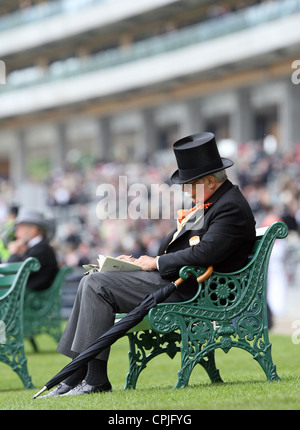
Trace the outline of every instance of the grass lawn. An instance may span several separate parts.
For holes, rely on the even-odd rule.
[[[273,359],[282,382],[268,382],[258,363],[244,350],[232,350],[227,354],[220,350],[216,351],[216,362],[224,382],[223,384],[211,384],[201,365],[194,368],[188,388],[177,390],[171,389],[176,382],[180,359],[179,354],[172,360],[166,356],[156,357],[141,374],[135,390],[123,390],[128,366],[128,343],[127,338],[120,339],[112,348],[109,366],[109,375],[113,388],[113,392],[74,397],[41,399],[32,400],[31,397],[70,360],[55,352],[55,342],[47,336],[38,336],[37,341],[41,353],[33,353],[30,344],[26,342],[25,348],[27,353],[29,371],[36,388],[35,390],[25,390],[17,375],[6,365],[0,362],[0,410],[153,410],[283,410],[300,409],[300,344],[293,344],[290,336],[271,334]]]

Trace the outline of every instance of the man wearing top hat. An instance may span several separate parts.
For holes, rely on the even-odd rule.
[[[133,261],[141,267],[142,271],[93,273],[85,277],[80,281],[73,309],[57,350],[68,357],[74,358],[86,347],[110,328],[114,323],[115,313],[129,312],[141,302],[145,296],[157,290],[177,278],[180,268],[186,265],[213,266],[216,271],[228,272],[240,269],[247,263],[247,259],[255,240],[255,222],[251,209],[237,186],[232,184],[227,178],[225,170],[233,164],[231,160],[220,157],[214,135],[210,133],[202,133],[186,137],[176,142],[173,147],[179,169],[171,177],[172,182],[188,187],[195,207],[187,216],[179,218],[177,228],[163,239],[157,257],[143,256],[135,260],[128,256],[119,256],[123,259]],[[109,350],[105,350],[89,363],[87,368],[82,368],[66,379],[46,396],[89,394],[93,392],[110,391],[111,387],[107,374],[107,363]],[[168,298],[169,302],[183,301],[192,297],[197,290],[196,280],[188,279],[182,288],[174,293]],[[198,206],[197,185],[203,185],[204,205]],[[204,208],[204,217],[200,214]]]
[[[7,262],[16,262],[23,261],[29,257],[35,257],[40,262],[41,266],[40,271],[30,274],[27,285],[27,288],[33,290],[44,290],[50,287],[58,271],[58,266],[54,250],[49,244],[47,238],[51,226],[41,213],[33,210],[24,209],[20,210],[19,214],[15,221],[16,229],[15,235],[16,239],[15,241],[9,243],[8,248],[11,254]]]

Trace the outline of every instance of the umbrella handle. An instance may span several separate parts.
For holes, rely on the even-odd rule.
[[[204,281],[210,277],[213,271],[213,266],[209,266],[205,272],[197,278],[197,282],[200,283],[204,282]],[[177,287],[183,282],[184,282],[184,279],[180,278],[179,278],[175,281],[174,282]]]

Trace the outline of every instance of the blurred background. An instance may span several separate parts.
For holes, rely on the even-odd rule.
[[[229,0],[225,1],[191,0],[0,0],[0,58],[6,65],[6,84],[0,85],[0,224],[5,224],[11,206],[35,208],[56,219],[56,233],[53,239],[60,262],[79,269],[83,262],[94,262],[99,253],[115,255],[122,253],[155,255],[159,241],[172,227],[173,220],[99,220],[96,215],[98,184],[107,183],[118,185],[119,175],[128,175],[128,185],[139,182],[147,185],[165,183],[176,167],[171,145],[179,138],[202,131],[215,132],[221,155],[235,160],[235,166],[228,170],[229,178],[240,186],[251,205],[259,227],[278,219],[285,220],[290,230],[289,237],[274,248],[269,287],[270,305],[278,321],[289,321],[299,317],[300,284],[300,209],[299,203],[300,181],[300,0]]]

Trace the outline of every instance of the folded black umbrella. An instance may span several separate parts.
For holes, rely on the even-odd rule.
[[[178,287],[184,280],[180,278],[163,287],[157,291],[149,295],[135,308],[106,332],[85,349],[74,359],[49,381],[45,385],[38,393],[33,396],[33,399],[37,398],[40,394],[46,390],[49,390],[72,374],[76,370],[87,363],[94,358],[105,349],[110,346],[126,333],[130,329],[140,322],[147,314],[149,310],[167,299]],[[210,276],[213,270],[212,266],[210,266],[197,280],[199,284]]]

